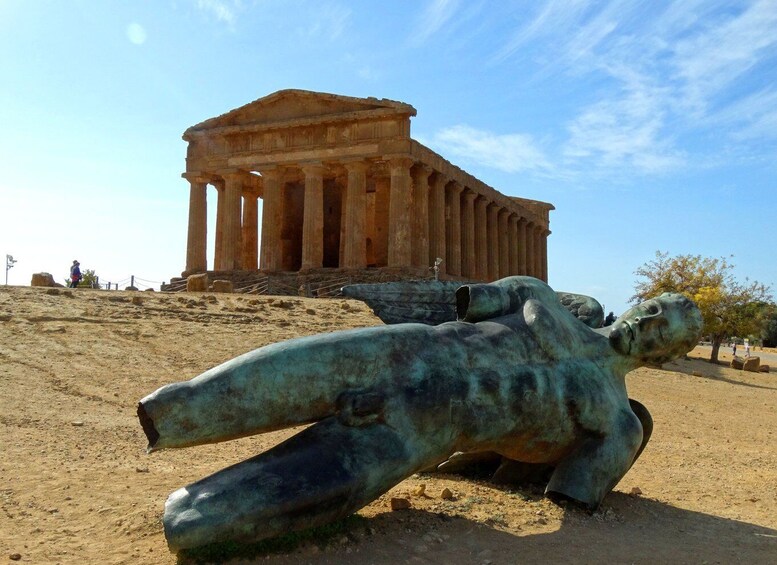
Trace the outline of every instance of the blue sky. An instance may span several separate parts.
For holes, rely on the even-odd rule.
[[[292,88],[401,100],[419,110],[412,122],[412,136],[503,193],[553,202],[549,243],[549,283],[556,289],[591,294],[617,313],[625,309],[633,291],[634,271],[659,251],[733,257],[737,275],[775,286],[777,277],[775,254],[777,194],[777,1],[498,1],[158,0],[150,1],[0,0],[0,254],[10,253],[19,261],[9,273],[9,284],[29,284],[32,272],[47,271],[63,279],[73,258],[98,272],[102,281],[123,281],[133,274],[148,282],[168,280],[184,268],[189,185],[181,177],[186,147],[180,136],[187,127],[281,89]]]

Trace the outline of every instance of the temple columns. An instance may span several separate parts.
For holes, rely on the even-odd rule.
[[[448,266],[447,273],[453,275],[457,276],[461,275],[461,216],[460,197],[463,187],[456,181],[449,183],[446,192],[446,242],[447,260]]]
[[[222,227],[221,254],[221,265],[219,270],[240,270],[242,266],[242,238],[241,215],[242,192],[243,176],[238,172],[223,173],[224,184],[221,220]]]
[[[409,158],[394,158],[389,161],[391,176],[389,210],[388,267],[406,267],[411,265],[411,230],[410,207],[411,185],[410,168],[414,162]]]
[[[499,252],[499,278],[504,278],[510,274],[509,255],[509,243],[508,220],[510,213],[507,209],[501,208],[498,213],[498,230]]]
[[[440,266],[440,273],[447,273],[446,240],[446,234],[445,221],[446,215],[445,186],[448,182],[446,177],[440,173],[436,173],[433,177],[430,190],[429,213],[429,261],[432,266],[438,258],[443,260]]]
[[[271,272],[280,270],[282,262],[281,251],[281,221],[282,201],[280,171],[276,168],[262,169],[263,187],[263,206],[260,269]]]
[[[189,218],[188,225],[186,269],[187,274],[206,271],[207,267],[207,179],[197,176],[195,177],[186,177],[190,184]]]
[[[520,217],[517,224],[518,232],[518,275],[528,275],[527,250],[527,221],[524,217]]]
[[[535,248],[534,262],[535,277],[543,280],[543,269],[542,265],[543,261],[542,257],[543,253],[543,239],[542,234],[543,230],[542,226],[535,226],[534,242]]]
[[[514,213],[508,217],[508,235],[509,257],[509,275],[519,275],[519,259],[518,255],[519,251],[518,242],[518,215]]]
[[[326,168],[319,164],[312,164],[301,167],[304,174],[304,200],[303,217],[301,270],[317,269],[323,267],[323,178]]]
[[[488,278],[488,261],[487,214],[488,200],[481,196],[476,199],[475,204],[475,246],[476,250],[475,265],[475,277],[479,280],[486,281]]]
[[[428,165],[421,164],[414,166],[411,172],[412,178],[412,264],[417,267],[425,268],[430,266],[429,259],[429,213],[428,209],[429,193],[429,177],[434,170]]]
[[[462,245],[461,272],[462,276],[471,277],[475,277],[475,217],[474,202],[478,195],[470,190],[464,192],[462,199]]]
[[[361,161],[344,163],[347,173],[347,180],[344,203],[344,239],[343,252],[340,263],[341,268],[361,269],[366,267],[366,182],[367,164]]]
[[[534,238],[535,230],[535,224],[532,222],[528,222],[526,226],[526,267],[528,276],[537,277],[537,274],[535,270],[535,250],[536,250]]]
[[[258,195],[256,191],[253,187],[248,187],[243,194],[242,238],[242,268],[245,270],[256,270],[258,266]]]
[[[499,279],[499,252],[498,229],[498,221],[499,205],[492,203],[487,207],[487,245],[488,267],[488,280],[493,281]]]

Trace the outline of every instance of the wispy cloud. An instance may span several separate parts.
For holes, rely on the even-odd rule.
[[[777,4],[772,0],[756,0],[735,4],[702,0],[677,0],[669,4],[641,5],[625,0],[601,3],[588,0],[561,2],[550,0],[539,6],[532,16],[523,20],[492,57],[492,62],[509,65],[528,56],[543,63],[536,74],[546,78],[555,73],[569,80],[582,78],[598,86],[598,97],[582,103],[577,113],[565,126],[569,136],[559,149],[565,165],[573,170],[588,167],[607,169],[620,166],[651,173],[668,171],[687,162],[688,156],[676,146],[678,138],[701,130],[726,126],[717,137],[738,140],[777,137],[777,98],[772,89],[748,96],[741,80],[756,77],[756,73],[777,58]]]
[[[431,0],[420,14],[410,39],[410,44],[416,46],[423,44],[432,36],[442,29],[448,23],[449,23],[459,8],[460,0]]]
[[[501,135],[481,130],[465,125],[458,125],[441,130],[435,134],[430,144],[445,154],[458,157],[464,162],[475,163],[507,172],[536,171],[541,171],[549,168],[549,164],[543,152],[538,146],[531,136],[523,134],[513,134]]]
[[[230,2],[226,0],[198,0],[197,4],[198,8],[230,26],[233,26],[236,20],[236,11],[240,6],[239,0]]]
[[[308,39],[315,38],[325,39],[329,41],[335,40],[342,36],[347,27],[352,14],[350,9],[338,4],[318,4],[316,8],[309,13],[307,17],[303,19],[301,27],[297,30],[300,35]]]

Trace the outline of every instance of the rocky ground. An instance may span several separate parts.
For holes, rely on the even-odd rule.
[[[214,445],[145,455],[146,442],[135,415],[137,400],[164,384],[191,377],[238,354],[272,342],[308,334],[380,323],[362,303],[352,301],[206,294],[202,295],[1,287],[0,300],[0,562],[43,563],[176,563],[176,557],[168,552],[160,523],[164,501],[172,490],[274,445],[293,430]],[[231,559],[235,563],[413,563],[492,564],[524,562],[615,563],[776,563],[777,554],[777,374],[743,373],[698,359],[701,351],[661,369],[639,369],[628,376],[630,395],[645,404],[653,414],[656,429],[644,454],[594,516],[547,502],[538,488],[509,489],[481,481],[426,475],[413,476],[360,512],[362,518],[328,541],[320,535],[290,550]],[[391,497],[408,499],[410,509],[390,511]],[[439,496],[446,487],[454,496],[446,500]]]

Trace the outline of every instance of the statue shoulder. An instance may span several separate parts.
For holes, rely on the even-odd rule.
[[[524,276],[514,276],[505,278],[492,283],[467,285],[460,287],[456,292],[456,308],[458,320],[469,322],[476,322],[522,312],[524,306],[529,300],[533,300],[553,308],[561,306],[555,293],[547,284],[536,278]]]

